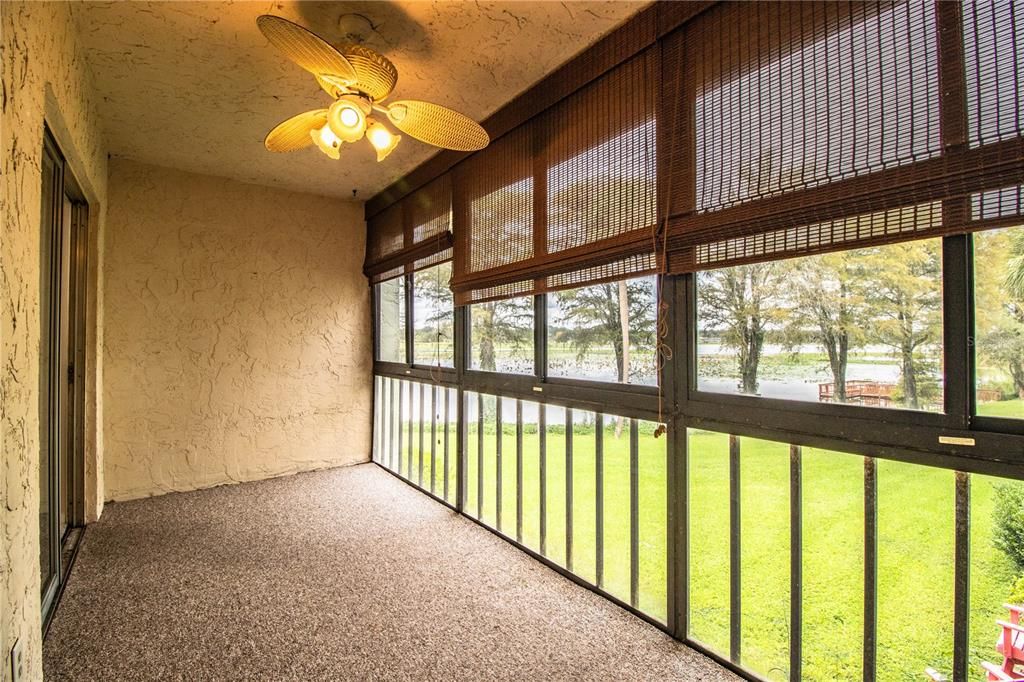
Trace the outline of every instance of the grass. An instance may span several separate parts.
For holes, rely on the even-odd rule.
[[[1024,400],[1018,399],[979,403],[977,406],[977,415],[986,416],[1010,418],[1020,419],[1024,418]]]
[[[878,680],[920,680],[926,666],[950,673],[952,665],[953,522],[954,473],[949,470],[878,460]],[[863,457],[805,447],[803,451],[803,680],[857,679],[862,673],[863,591]],[[789,664],[789,448],[784,444],[741,438],[741,514],[742,664],[770,679],[787,679]],[[689,433],[690,636],[721,652],[729,651],[729,500],[728,436],[702,431]],[[973,476],[971,495],[971,675],[982,680],[978,662],[995,658],[996,619],[1005,616],[1002,607],[1013,576],[1009,561],[991,544],[993,478]],[[652,424],[641,421],[639,443],[639,609],[662,621],[666,618],[666,439],[654,439]],[[630,597],[629,461],[628,430],[617,438],[613,424],[604,431],[604,590],[628,602]],[[483,431],[483,505],[478,511],[479,435],[475,422],[469,426],[466,512],[514,538],[516,534],[516,436],[508,423],[501,433],[501,517],[499,526],[497,501],[498,433],[490,421]],[[596,582],[596,501],[595,435],[593,426],[577,424],[573,432],[571,570],[591,582]],[[560,424],[548,427],[546,455],[546,555],[561,565],[567,565],[565,428]],[[540,552],[540,448],[536,425],[527,425],[523,441],[522,543]],[[438,472],[431,472],[429,424],[425,432],[424,487],[429,489],[432,475],[439,494],[442,488],[441,448],[443,429],[437,435]],[[450,498],[454,500],[454,425],[450,426]],[[414,432],[413,479],[418,481],[418,431]],[[408,431],[403,436],[402,473],[408,469]],[[549,422],[560,421],[561,408],[549,408]]]

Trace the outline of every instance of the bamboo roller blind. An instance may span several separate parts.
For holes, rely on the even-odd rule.
[[[455,263],[452,287],[459,304],[545,291],[651,273],[657,269],[651,232],[656,223],[656,99],[659,63],[654,49],[629,59],[537,117],[500,138],[456,168],[454,179]]]
[[[716,4],[676,29],[667,28],[642,46],[623,46],[621,63],[455,166],[448,186],[454,234],[453,289],[459,304],[530,294],[657,272],[684,272],[1023,222],[1024,211],[1024,141],[1021,124],[1024,63],[1024,13],[1009,0],[963,3],[908,0],[901,2],[761,2]],[[372,217],[370,262],[415,268],[432,256],[410,249],[428,239],[440,214],[430,209],[416,215],[408,198]]]
[[[1020,215],[1020,185],[1024,180],[1024,155],[1021,143],[1019,75],[1024,68],[1024,32],[1009,0],[963,4],[909,0],[895,3],[730,3],[716,6],[667,39],[665,69],[677,69],[681,77],[667,92],[670,103],[690,117],[681,116],[675,151],[691,165],[692,179],[675,163],[668,245],[669,271],[682,272],[976,229],[989,225],[988,219]]]
[[[364,273],[374,282],[379,282],[452,259],[451,208],[451,186],[450,175],[444,174],[368,220],[368,238]]]

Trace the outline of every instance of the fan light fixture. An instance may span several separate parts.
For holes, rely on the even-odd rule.
[[[402,136],[394,135],[382,124],[377,121],[371,119],[366,133],[368,139],[377,152],[377,158],[378,162],[382,161],[394,150]]]
[[[335,135],[344,142],[355,142],[362,138],[366,131],[367,123],[366,118],[369,108],[368,104],[364,112],[364,102],[357,95],[343,95],[332,104],[328,111],[328,124]]]
[[[324,125],[321,129],[315,129],[310,131],[310,137],[315,145],[325,154],[329,157],[336,160],[340,158],[340,148],[342,141],[332,130],[329,125]]]
[[[478,123],[458,112],[442,106],[417,100],[401,100],[386,105],[380,103],[390,95],[397,81],[398,75],[394,65],[383,56],[361,45],[335,46],[299,25],[271,14],[257,17],[257,25],[266,38],[296,64],[315,76],[322,89],[335,100],[328,109],[317,109],[293,116],[275,127],[264,140],[267,150],[281,152],[293,151],[314,144],[330,158],[339,159],[342,142],[354,143],[366,137],[377,153],[377,161],[383,161],[402,139],[381,122],[370,118],[372,111],[382,113],[395,128],[427,144],[458,151],[475,151],[486,147],[491,139]]]

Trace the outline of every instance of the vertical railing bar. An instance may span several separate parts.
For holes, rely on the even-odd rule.
[[[502,417],[503,400],[500,396],[495,398],[496,408],[496,448],[495,452],[496,456],[496,506],[495,527],[500,531],[502,527],[502,487],[503,483],[502,470],[503,466],[502,461],[503,422]]]
[[[424,433],[425,409],[426,383],[420,383],[419,408],[419,412],[418,429],[419,433],[418,452],[418,485],[423,488],[424,458]]]
[[[674,529],[671,539],[673,551],[672,564],[675,574],[670,587],[673,593],[671,602],[674,612],[674,621],[673,635],[678,639],[686,639],[689,634],[690,573],[689,538],[689,499],[689,440],[685,423],[677,416],[672,416],[669,445],[670,470],[674,472],[669,483],[675,489],[669,492],[676,497],[671,505]]]
[[[484,402],[483,393],[478,393],[478,427],[477,440],[478,444],[477,453],[477,518],[482,519],[483,515],[484,493]]]
[[[394,470],[401,475],[403,447],[403,432],[402,424],[404,409],[405,380],[399,380],[398,404],[397,443],[397,464]]]
[[[451,388],[443,387],[444,399],[443,407],[444,421],[443,450],[443,461],[444,477],[443,484],[444,500],[449,500],[449,480],[450,474],[449,447],[450,413],[449,409]]]
[[[968,680],[970,600],[970,474],[957,471],[955,475],[955,517],[954,582],[954,618],[953,681],[959,682]]]
[[[392,395],[391,386],[392,379],[389,376],[382,379],[383,384],[382,397],[384,401],[384,431],[386,432],[385,441],[386,444],[382,454],[382,464],[390,468],[392,443],[393,427]]]
[[[802,673],[802,448],[797,445],[790,445],[790,664],[789,679],[800,680]]]
[[[437,467],[437,427],[438,405],[438,387],[436,384],[431,386],[431,422],[430,435],[431,439],[430,452],[431,469],[430,474],[430,493],[435,494],[436,489]]]
[[[573,564],[573,479],[573,408],[566,408],[565,413],[565,535],[566,568],[571,571]]]
[[[639,600],[639,449],[638,420],[634,418],[630,420],[629,436],[630,440],[630,469],[629,473],[630,479],[630,603],[634,608],[638,608]]]
[[[603,466],[604,417],[603,413],[597,413],[595,419],[595,518],[596,540],[595,544],[596,552],[596,574],[595,578],[597,587],[603,587],[604,577],[604,558],[603,553],[604,525],[603,490],[604,485]]]
[[[523,487],[523,407],[521,398],[516,400],[516,536],[517,542],[522,543],[523,515],[523,499],[522,495]]]
[[[546,488],[546,406],[539,403],[538,427],[539,447],[539,486],[540,498],[539,502],[540,512],[540,554],[546,556],[547,509]]]
[[[469,397],[461,385],[456,390],[456,456],[455,460],[456,472],[456,509],[461,513],[466,513],[467,504],[468,472],[468,403]]]
[[[876,460],[870,456],[864,458],[864,595],[863,672],[865,682],[875,682],[877,671],[876,667],[877,633],[877,473]]]
[[[729,434],[729,470],[730,478],[729,491],[730,513],[730,660],[738,664],[741,656],[741,567],[740,554],[741,550],[740,483],[740,437]]]
[[[371,461],[380,463],[380,456],[379,452],[380,442],[380,428],[382,409],[380,398],[381,394],[380,387],[382,383],[382,378],[375,375],[373,385],[373,421],[371,451]]]
[[[389,444],[389,467],[392,471],[396,471],[396,458],[400,458],[400,452],[398,442],[401,429],[398,412],[396,408],[397,393],[396,388],[399,384],[399,380],[392,378],[389,393],[390,406],[391,413],[389,427],[390,431]]]
[[[466,423],[467,401],[464,388],[465,369],[469,359],[471,343],[471,322],[468,306],[456,306],[454,320],[455,364],[456,375],[455,454],[455,506],[459,513],[465,513],[466,505],[466,490],[467,448],[468,428]]]
[[[380,379],[380,391],[379,395],[380,403],[380,426],[378,434],[380,439],[380,444],[378,450],[378,455],[380,463],[386,467],[387,455],[387,448],[388,436],[386,432],[390,427],[390,423],[388,413],[389,407],[388,386],[389,378],[381,376]]]
[[[411,481],[413,478],[413,454],[416,446],[416,442],[413,438],[413,423],[416,418],[416,414],[413,408],[413,398],[416,394],[415,383],[410,382],[409,387],[409,445],[406,455],[406,478]]]
[[[381,464],[385,466],[387,465],[390,442],[391,417],[390,410],[390,378],[382,376],[380,397],[381,401],[381,424],[380,433],[381,443],[379,453]]]

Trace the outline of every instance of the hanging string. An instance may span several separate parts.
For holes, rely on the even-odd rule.
[[[654,433],[656,438],[666,433],[667,429],[664,418],[664,396],[662,378],[662,370],[673,359],[673,349],[667,341],[670,330],[670,319],[671,305],[662,297],[664,277],[667,273],[667,244],[669,217],[671,212],[672,183],[676,146],[674,138],[668,149],[667,171],[662,185],[664,192],[664,208],[661,221],[652,226],[652,244],[655,254],[657,271],[656,280],[657,322],[656,326],[655,363],[658,397],[658,425]],[[671,126],[659,127],[659,136],[666,137],[664,129],[677,130],[679,126],[680,76],[682,69],[676,67],[673,77],[673,87],[671,91],[673,96]],[[659,44],[659,58],[663,55],[663,44]],[[662,68],[665,60],[661,59]]]

